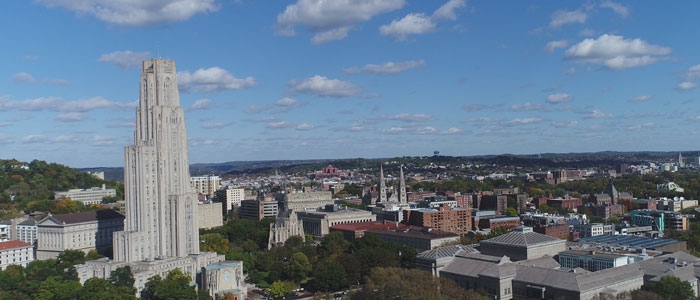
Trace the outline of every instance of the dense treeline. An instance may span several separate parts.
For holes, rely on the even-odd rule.
[[[110,200],[123,199],[124,186],[116,181],[105,181],[86,173],[59,164],[36,160],[27,164],[14,160],[0,160],[0,209],[4,213],[0,217],[14,216],[24,211],[25,213],[35,211],[62,213],[96,208],[85,207],[80,203],[72,201],[54,201],[54,192],[78,188],[82,189],[94,187],[100,187],[103,183],[109,188],[117,189],[117,196]]]

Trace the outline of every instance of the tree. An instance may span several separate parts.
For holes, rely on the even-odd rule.
[[[458,286],[455,282],[445,278],[433,278],[430,273],[414,269],[390,268],[374,268],[365,279],[365,285],[362,290],[352,293],[350,297],[352,299],[374,300],[387,299],[407,299],[411,300],[430,299],[468,299],[485,300],[490,298],[484,295],[474,291],[467,291]]]
[[[273,297],[278,298],[278,299],[283,297],[289,294],[296,289],[297,289],[297,285],[295,283],[288,281],[277,281],[273,282],[269,289],[269,290]]]
[[[289,259],[286,264],[286,277],[290,279],[296,283],[301,283],[308,275],[312,271],[312,266],[305,254],[301,252],[297,252],[292,255]]]
[[[318,262],[314,270],[312,286],[316,289],[322,291],[334,291],[339,290],[346,286],[347,279],[347,275],[343,267],[336,259],[331,258],[327,258]]]
[[[216,252],[219,254],[225,254],[229,252],[230,247],[229,240],[225,238],[222,234],[216,233],[208,233],[200,235],[200,239],[202,242],[200,245],[200,250],[203,251]]]
[[[510,216],[508,217],[513,217],[518,216],[517,211],[515,208],[511,207],[506,207],[504,211],[505,215]]]
[[[681,280],[677,277],[669,276],[663,276],[660,280],[652,289],[656,293],[663,296],[667,299],[682,300],[693,299],[695,298],[694,294],[693,289],[689,282]]]
[[[180,269],[174,269],[170,271],[164,280],[158,275],[152,277],[146,282],[146,286],[142,292],[142,299],[151,300],[183,299],[197,299],[197,293],[194,286],[190,284],[191,280],[188,275],[184,274]]]
[[[350,244],[349,242],[345,240],[341,232],[337,231],[333,231],[323,237],[321,242],[320,249],[320,253],[322,253],[326,256],[330,256],[335,254],[339,254],[343,252],[347,249]]]
[[[119,290],[124,290],[131,293],[132,295],[136,293],[136,289],[134,286],[135,280],[131,272],[131,268],[127,264],[127,266],[120,267],[114,270],[110,275],[109,281]]]

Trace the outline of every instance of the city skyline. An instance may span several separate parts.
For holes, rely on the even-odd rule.
[[[0,60],[0,140],[3,144],[3,159],[44,160],[77,167],[124,166],[123,146],[132,143],[139,94],[136,89],[142,60],[161,57],[177,61],[181,103],[185,114],[191,163],[255,160],[413,156],[431,155],[435,151],[454,156],[511,153],[626,151],[690,151],[699,148],[700,107],[697,99],[700,80],[700,45],[693,39],[694,15],[700,4],[686,0],[672,9],[655,2],[593,1],[583,3],[523,1],[503,3],[452,0],[444,1],[374,0],[341,2],[310,0],[280,2],[207,0],[109,1],[34,0],[3,3],[1,17],[5,48]]]

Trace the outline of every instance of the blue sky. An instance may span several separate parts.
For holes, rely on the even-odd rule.
[[[216,0],[39,0],[31,1],[4,1],[0,6],[0,137],[2,158],[29,161],[37,159],[78,167],[123,166],[123,147],[132,143],[140,60],[156,57],[174,59],[187,123],[191,163],[249,160],[415,156],[431,155],[436,150],[445,155],[606,151],[668,151],[697,150],[700,143],[700,107],[697,87],[700,82],[700,27],[695,19],[700,2],[616,1],[526,1],[308,0],[286,1]]]

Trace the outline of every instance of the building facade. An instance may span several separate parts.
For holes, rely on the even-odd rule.
[[[70,249],[76,250],[80,250],[86,253],[93,249],[103,254],[109,254],[112,247],[112,236],[114,232],[122,231],[124,227],[124,216],[113,210],[102,210],[98,211],[88,211],[64,214],[50,215],[38,222],[37,242],[37,259],[45,259],[56,258],[60,252]]]
[[[101,204],[104,197],[116,197],[116,189],[107,189],[104,184],[101,188],[95,187],[88,189],[72,189],[65,191],[55,192],[54,196],[56,200],[66,199],[70,199],[74,201],[79,201],[86,205]]]
[[[216,193],[219,189],[221,185],[221,177],[214,175],[208,175],[202,176],[190,177],[190,183],[192,187],[197,193],[206,195],[212,198],[216,196]]]
[[[216,195],[217,201],[223,203],[223,208],[227,213],[232,210],[236,207],[240,207],[241,203],[245,198],[245,190],[242,188],[235,188],[227,187],[227,188],[216,191]]]
[[[471,209],[458,208],[452,209],[446,206],[442,206],[437,209],[425,209],[403,210],[403,223],[416,226],[424,227],[428,227],[442,231],[450,232],[462,235],[467,233],[472,230],[472,226]]]
[[[28,263],[34,261],[34,245],[21,241],[15,240],[10,241],[0,242],[0,269],[5,270],[8,266],[13,265],[18,265],[26,267]]]

